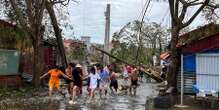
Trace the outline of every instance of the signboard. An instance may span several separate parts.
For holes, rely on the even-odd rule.
[[[6,50],[0,49],[0,76],[5,75],[16,75],[20,74],[18,73],[19,59],[19,52],[15,50]]]

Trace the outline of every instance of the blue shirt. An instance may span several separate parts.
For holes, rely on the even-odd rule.
[[[101,81],[107,81],[109,76],[109,74],[106,70],[102,70],[99,74]]]

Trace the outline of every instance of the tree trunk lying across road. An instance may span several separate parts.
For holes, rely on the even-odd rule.
[[[103,53],[104,54],[108,55],[108,56],[117,60],[118,61],[131,66],[138,68],[142,68],[142,69],[148,76],[152,78],[158,82],[162,82],[163,80],[163,78],[161,78],[159,72],[156,71],[149,67],[137,66],[134,64],[129,63],[112,55],[109,53],[93,45],[91,46],[93,47],[97,50]]]

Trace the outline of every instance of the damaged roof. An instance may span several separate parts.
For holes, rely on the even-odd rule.
[[[177,45],[180,45],[181,46],[189,44],[195,41],[210,37],[214,35],[219,33],[219,24],[211,23],[206,25],[205,25],[189,32],[184,34],[179,37],[179,40]]]

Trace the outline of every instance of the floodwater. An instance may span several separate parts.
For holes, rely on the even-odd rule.
[[[43,97],[37,97],[26,99],[12,99],[4,100],[4,102],[1,102],[0,110],[5,110],[145,110],[145,104],[147,97],[152,97],[150,96],[156,95],[155,91],[153,88],[153,84],[149,84],[144,82],[145,83],[141,83],[137,90],[137,95],[135,96],[131,96],[123,94],[123,92],[118,94],[114,95],[111,94],[106,97],[108,98],[100,99],[98,95],[96,95],[95,99],[91,103],[87,103],[88,98],[88,94],[86,90],[85,91],[86,87],[84,87],[83,95],[77,98],[77,103],[73,105],[68,103],[69,102],[69,98],[64,98],[63,96]],[[47,92],[49,91],[44,91]]]

